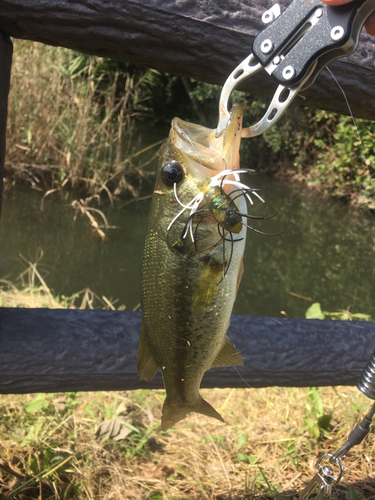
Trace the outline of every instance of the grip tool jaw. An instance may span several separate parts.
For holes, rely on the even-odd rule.
[[[332,61],[355,52],[358,45],[360,32],[367,18],[375,9],[375,0],[357,0],[341,6],[328,6],[320,0],[293,0],[282,14],[278,3],[263,14],[262,21],[268,26],[255,37],[253,44],[253,51],[245,60],[241,62],[229,76],[222,89],[219,107],[219,120],[215,136],[219,137],[227,125],[229,117],[228,104],[230,95],[237,85],[262,69],[275,79],[279,85],[265,114],[258,123],[242,130],[242,137],[253,137],[263,133],[276,123],[289,106],[298,93],[310,87],[324,67]]]
[[[334,458],[333,454],[326,453],[320,457],[315,466],[318,471],[300,495],[298,500],[307,500],[314,494],[318,498],[321,496],[326,499],[330,497],[332,491],[332,487],[336,484],[338,484],[342,476],[343,470],[343,466],[339,458]],[[336,474],[331,464],[333,463],[338,468],[338,472]]]

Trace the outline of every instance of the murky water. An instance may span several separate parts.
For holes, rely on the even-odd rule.
[[[375,318],[375,280],[373,274],[375,259],[375,215],[354,212],[341,203],[320,197],[261,175],[251,177],[251,185],[260,188],[265,204],[258,203],[252,213],[268,215],[278,211],[278,216],[268,221],[254,221],[254,227],[267,232],[285,231],[282,235],[270,237],[254,233],[249,231],[245,259],[245,270],[235,306],[234,313],[279,316],[283,310],[291,317],[302,317],[311,303],[291,294],[296,294],[320,301],[324,310],[335,311],[349,307],[352,312],[365,312]],[[41,212],[41,194],[26,188],[18,189],[5,194],[0,231],[0,277],[14,281],[27,266],[20,255],[34,262],[40,248],[44,255],[37,266],[48,285],[56,294],[68,296],[86,287],[110,299],[116,299],[130,310],[139,303],[139,278],[145,225],[150,199],[129,204],[119,209],[101,206],[110,224],[118,227],[109,231],[109,243],[93,238],[87,219],[79,213],[74,220],[75,212],[68,203],[53,195],[47,198]],[[150,184],[148,193],[153,192]]]

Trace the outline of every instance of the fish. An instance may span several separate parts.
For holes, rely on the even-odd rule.
[[[166,393],[161,420],[161,429],[165,432],[193,411],[225,422],[220,414],[202,397],[199,390],[204,373],[212,367],[243,365],[243,359],[226,336],[235,299],[243,271],[243,255],[246,238],[246,227],[236,224],[235,236],[220,224],[204,203],[210,186],[220,191],[228,205],[239,207],[239,211],[246,215],[246,198],[252,193],[261,198],[257,193],[239,182],[239,157],[243,112],[241,105],[233,105],[226,130],[217,138],[215,130],[174,118],[168,139],[161,149],[156,182],[147,222],[145,244],[143,254],[141,296],[142,324],[137,359],[137,372],[142,379],[150,381],[160,367]],[[235,190],[238,200],[232,203],[231,194]]]

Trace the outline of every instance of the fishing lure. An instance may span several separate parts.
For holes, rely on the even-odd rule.
[[[244,217],[249,219],[262,220],[269,219],[275,216],[276,213],[269,216],[255,216],[240,212],[234,200],[244,196],[252,206],[253,204],[250,194],[255,195],[258,199],[264,202],[263,198],[253,189],[240,182],[239,173],[253,173],[255,170],[247,169],[237,169],[233,170],[225,169],[212,178],[205,178],[198,186],[200,192],[188,205],[184,205],[179,199],[177,195],[177,182],[174,186],[175,197],[179,204],[184,207],[171,222],[168,228],[168,231],[173,223],[183,214],[185,210],[190,209],[190,214],[181,233],[181,239],[186,238],[189,233],[197,251],[197,234],[199,225],[208,217],[213,217],[217,224],[218,232],[222,239],[223,243],[223,257],[225,255],[225,241],[229,241],[231,245],[230,257],[227,264],[225,264],[225,256],[223,259],[223,276],[219,283],[223,280],[228,271],[232,259],[234,243],[243,239],[243,238],[234,239],[233,235],[241,232],[243,226],[257,233],[269,236],[277,235],[282,233],[268,233],[258,230],[247,224],[243,220]],[[229,195],[224,189],[225,186],[237,187]],[[193,222],[197,222],[193,233]],[[233,176],[234,180],[228,179],[229,176]],[[235,192],[237,194],[233,199],[232,196]]]

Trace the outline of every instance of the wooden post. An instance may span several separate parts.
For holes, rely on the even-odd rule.
[[[141,321],[141,314],[137,312],[33,309],[11,309],[1,308],[0,313],[0,394],[69,391],[128,390],[143,388],[163,388],[159,372],[149,384],[139,379],[135,367]],[[228,336],[244,358],[245,365],[237,368],[227,367],[210,369],[204,376],[202,387],[246,387],[355,385],[375,346],[375,323],[277,318],[256,316],[242,316],[232,315]]]
[[[6,131],[7,113],[8,97],[10,81],[10,77],[12,57],[13,45],[9,37],[0,35],[0,214],[1,216],[2,197],[4,170],[4,163],[6,144]]]

